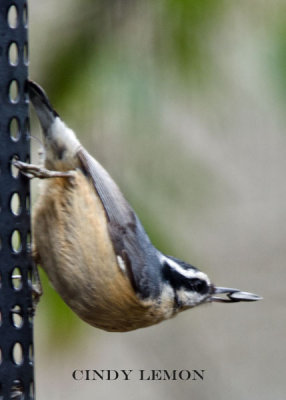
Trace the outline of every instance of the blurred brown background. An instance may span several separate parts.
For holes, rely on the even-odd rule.
[[[45,279],[45,294],[37,311],[35,325],[36,391],[40,400],[115,398],[119,400],[175,399],[256,400],[285,398],[286,331],[285,314],[285,245],[286,227],[285,210],[286,196],[285,181],[286,26],[286,5],[284,1],[164,0],[104,0],[51,0],[47,2],[29,0],[30,39],[30,77],[44,86],[57,110],[92,154],[107,168],[139,215],[154,243],[163,251],[185,260],[203,269],[215,283],[261,294],[265,299],[259,303],[229,305],[217,304],[200,307],[154,327],[123,334],[107,333],[87,326],[70,312]],[[74,369],[206,369],[205,381],[167,382],[75,382],[71,376]],[[41,136],[37,120],[32,120],[33,135]],[[38,161],[38,142],[33,141],[34,162]]]

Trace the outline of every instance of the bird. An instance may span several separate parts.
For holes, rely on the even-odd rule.
[[[260,300],[260,296],[237,289],[215,286],[207,275],[194,266],[174,257],[163,253],[153,245],[137,215],[105,168],[83,147],[73,130],[69,128],[54,109],[45,91],[35,81],[27,80],[27,89],[29,98],[36,112],[43,132],[44,158],[43,167],[15,160],[15,165],[25,176],[42,179],[40,192],[32,213],[32,243],[34,261],[44,269],[51,283],[67,305],[85,322],[97,328],[112,332],[125,332],[154,325],[177,315],[181,312],[205,303],[218,302],[230,303]]]

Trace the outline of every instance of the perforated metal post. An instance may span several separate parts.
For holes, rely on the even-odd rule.
[[[33,354],[33,328],[31,286],[32,272],[32,264],[30,250],[30,197],[28,180],[19,174],[11,164],[12,158],[18,158],[23,161],[29,161],[29,133],[28,102],[25,84],[28,72],[27,9],[27,1],[21,0],[0,0],[0,399],[34,399]]]

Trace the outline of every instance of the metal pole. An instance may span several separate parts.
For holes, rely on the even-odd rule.
[[[29,161],[30,154],[29,135],[28,98],[25,88],[25,84],[28,74],[27,0],[0,0],[0,399],[34,399],[33,340],[32,294],[31,290],[32,270],[32,261],[30,251],[30,192],[28,180],[19,175],[11,163],[14,157],[24,161]]]

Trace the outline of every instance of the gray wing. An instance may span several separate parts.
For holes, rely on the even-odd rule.
[[[125,264],[127,274],[135,290],[142,298],[157,297],[160,291],[160,280],[161,266],[158,254],[158,250],[153,246],[139,219],[129,204],[124,197],[117,185],[112,179],[106,170],[82,147],[78,150],[78,156],[81,162],[84,173],[90,178],[105,210],[108,225],[108,229],[115,253],[122,258]]]

